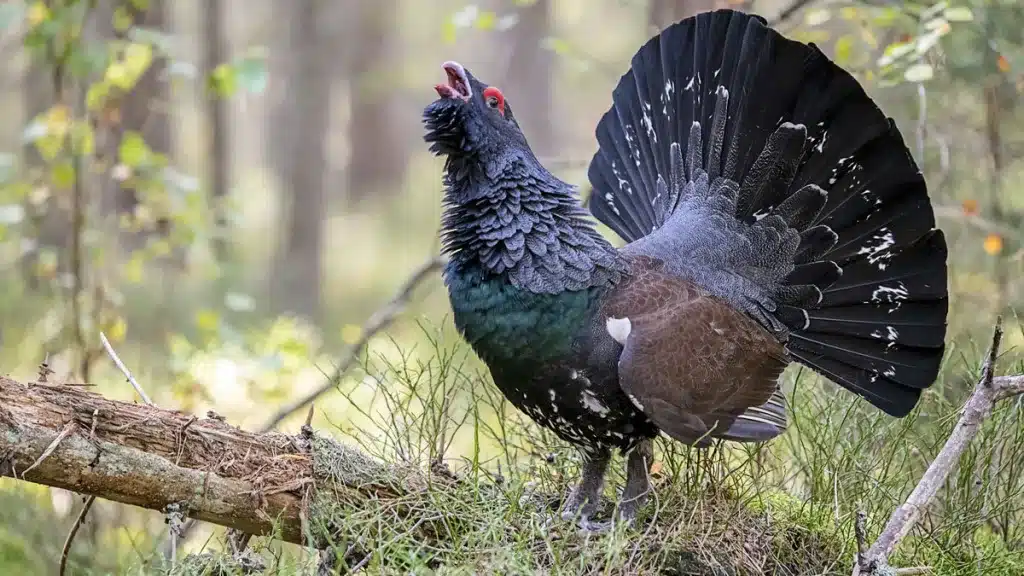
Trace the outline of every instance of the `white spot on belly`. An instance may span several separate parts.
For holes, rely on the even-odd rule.
[[[609,412],[608,407],[595,397],[590,390],[584,390],[580,395],[580,400],[585,408],[601,416],[606,416]]]
[[[611,337],[617,342],[622,345],[626,344],[627,339],[631,332],[631,323],[628,317],[626,318],[617,318],[609,317],[606,321],[606,329]]]

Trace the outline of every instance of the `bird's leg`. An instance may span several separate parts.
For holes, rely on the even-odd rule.
[[[627,475],[626,482],[619,505],[619,514],[622,521],[627,524],[631,524],[634,520],[637,513],[646,502],[652,489],[649,479],[650,469],[653,463],[653,448],[651,439],[644,439],[635,446],[628,454],[626,466]]]
[[[607,449],[597,452],[583,454],[584,459],[579,483],[572,491],[563,508],[562,519],[573,519],[579,513],[580,524],[586,528],[590,523],[590,518],[597,509],[606,471],[610,458],[610,453]]]

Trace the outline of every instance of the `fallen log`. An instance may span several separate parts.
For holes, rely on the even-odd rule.
[[[314,483],[314,460],[309,437],[247,432],[229,424],[215,416],[203,418],[154,406],[114,401],[92,392],[83,386],[48,383],[24,383],[0,376],[0,475],[63,489],[162,512],[169,507],[182,510],[185,516],[259,535],[271,534],[288,542],[303,544],[302,519],[304,498]],[[415,474],[395,475],[396,466],[380,464],[353,448],[339,445],[331,457],[349,461],[343,468],[359,471],[347,478],[332,478],[332,489],[379,499],[399,496],[416,481]]]

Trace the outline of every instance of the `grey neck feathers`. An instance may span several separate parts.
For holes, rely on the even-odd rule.
[[[505,277],[513,286],[535,293],[557,293],[613,284],[618,281],[626,266],[617,250],[596,231],[571,186],[550,174],[532,155],[520,152],[503,155],[487,162],[475,156],[447,159],[445,171],[445,208],[443,218],[443,249],[455,266],[478,266],[488,273]]]

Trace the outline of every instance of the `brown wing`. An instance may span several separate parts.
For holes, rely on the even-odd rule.
[[[712,437],[746,440],[764,440],[782,431],[767,433],[757,425],[774,423],[778,418],[777,408],[781,407],[784,428],[784,406],[776,393],[778,378],[789,361],[783,345],[751,319],[722,300],[711,296],[689,282],[664,272],[657,261],[642,257],[634,262],[633,273],[606,302],[602,312],[607,318],[629,318],[629,329],[619,363],[620,384],[651,420],[673,438],[684,442],[705,444]]]

